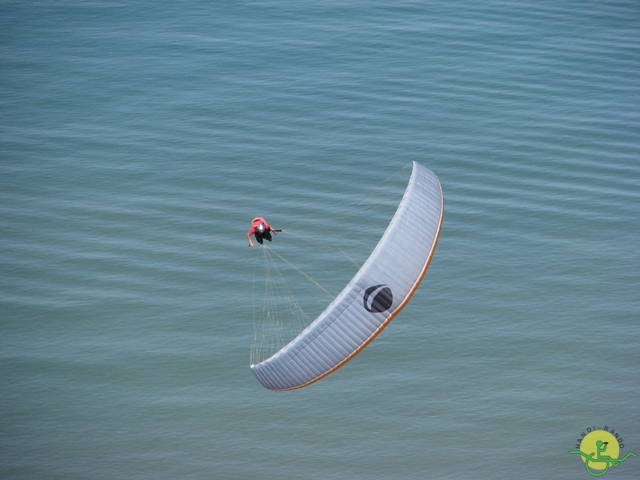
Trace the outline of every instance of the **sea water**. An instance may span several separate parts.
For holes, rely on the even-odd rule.
[[[623,454],[640,450],[640,5],[633,1],[435,1],[159,2],[45,0],[33,2],[4,1],[0,6],[0,233],[0,337],[1,379],[0,477],[10,479],[282,479],[493,479],[590,478],[578,456],[569,453],[590,429],[619,431]],[[311,387],[288,393],[269,393],[256,382],[248,367],[254,332],[253,294],[261,250],[249,248],[246,235],[252,216],[263,215],[280,233],[271,246],[313,278],[339,289],[355,272],[342,253],[362,263],[383,233],[409,176],[411,161],[418,161],[439,175],[445,195],[445,218],[439,244],[425,280],[407,307],[371,345],[345,367]],[[640,459],[630,458],[607,473],[612,478],[639,478]]]

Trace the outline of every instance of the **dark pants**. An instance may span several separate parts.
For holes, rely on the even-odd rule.
[[[257,233],[254,234],[257,242],[262,245],[263,243],[263,239],[267,239],[270,243],[272,240],[272,236],[270,232],[271,231],[266,231],[263,234]]]

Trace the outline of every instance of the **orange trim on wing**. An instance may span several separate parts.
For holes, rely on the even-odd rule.
[[[422,281],[430,264],[440,237],[441,230],[444,217],[444,196],[442,193],[442,186],[440,186],[441,194],[441,213],[437,232],[435,240],[426,262],[418,278],[409,292],[403,301],[398,307],[380,326],[368,339],[353,352],[341,362],[327,371],[312,380],[308,382],[291,388],[275,389],[270,389],[273,391],[289,391],[299,389],[310,385],[324,378],[343,366],[351,360],[376,338],[386,327],[402,310],[410,300]]]

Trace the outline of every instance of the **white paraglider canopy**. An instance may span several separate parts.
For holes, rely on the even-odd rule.
[[[286,346],[269,358],[257,364],[251,365],[252,372],[264,387],[271,390],[291,390],[306,386],[328,375],[342,366],[369,344],[404,307],[416,290],[425,274],[436,247],[443,219],[443,195],[440,182],[434,172],[413,161],[413,170],[406,190],[396,212],[378,244],[368,259],[344,289],[316,319]]]

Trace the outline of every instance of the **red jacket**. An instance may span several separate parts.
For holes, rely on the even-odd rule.
[[[261,224],[261,223],[265,225],[265,228],[267,232],[272,230],[272,228],[266,221],[263,217],[255,217],[252,221],[252,225],[247,234],[247,235],[251,235],[255,234],[256,230],[256,227]]]

